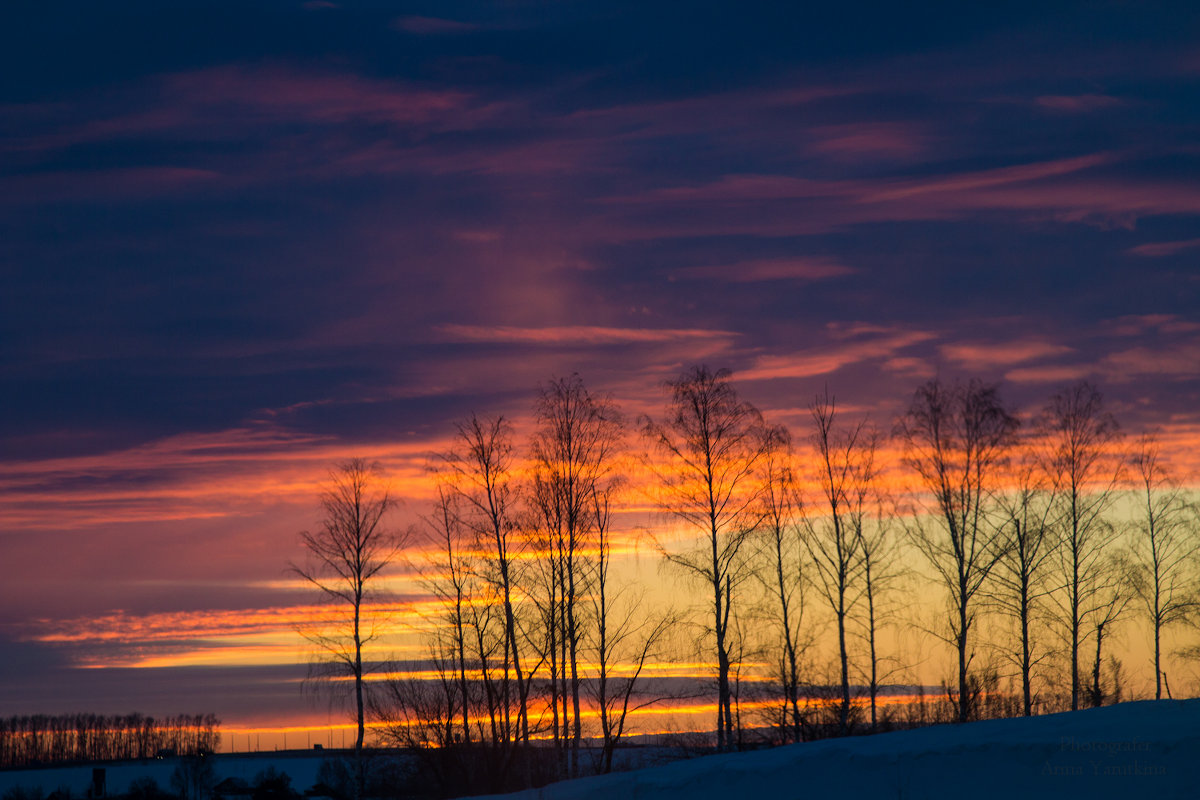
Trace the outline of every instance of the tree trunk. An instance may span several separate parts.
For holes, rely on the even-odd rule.
[[[1081,690],[1079,668],[1080,588],[1078,540],[1079,535],[1078,518],[1078,502],[1076,489],[1072,485],[1071,506],[1072,536],[1071,544],[1072,552],[1072,582],[1069,588],[1071,607],[1071,670],[1072,686],[1071,711],[1079,710],[1079,699]]]
[[[844,600],[844,589],[842,589],[839,601],[841,605],[838,612],[837,619],[838,634],[839,640],[841,705],[839,713],[839,724],[841,733],[846,734],[849,730],[850,691],[849,686],[848,663],[848,655],[846,641]]]
[[[580,768],[579,761],[579,751],[581,739],[581,710],[577,652],[578,638],[574,607],[575,601],[575,568],[572,559],[568,564],[568,577],[567,620],[569,648],[572,710],[574,715],[571,748],[571,777],[578,777]]]
[[[365,795],[365,770],[363,758],[363,748],[365,733],[363,685],[362,645],[360,627],[360,615],[362,599],[361,593],[357,593],[355,597],[354,612],[354,627],[353,634],[355,649],[355,686],[357,717],[357,733],[355,745],[356,774],[355,789],[356,800],[361,800]]]
[[[1160,639],[1162,624],[1162,616],[1160,606],[1160,596],[1158,571],[1156,564],[1155,573],[1154,622],[1154,663],[1156,678],[1156,692],[1155,699],[1160,700],[1162,696],[1162,681],[1161,658]]]
[[[868,608],[870,673],[869,686],[871,723],[872,732],[877,731],[877,704],[878,686],[876,640],[876,626],[875,621],[873,588],[869,564],[866,568],[866,581]]]
[[[965,576],[960,576],[959,593],[959,631],[957,644],[958,652],[958,669],[959,699],[958,722],[966,722],[970,720],[972,700],[970,696],[968,677],[967,649],[968,639],[968,613],[967,588]]]
[[[1027,601],[1023,597],[1021,613],[1022,665],[1023,712],[1026,717],[1031,716],[1032,697],[1031,692],[1031,662],[1029,626]]]

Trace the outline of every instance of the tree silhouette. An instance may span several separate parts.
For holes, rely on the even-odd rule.
[[[912,540],[948,590],[952,612],[949,619],[950,641],[958,652],[957,721],[966,722],[973,714],[973,691],[968,674],[971,657],[971,632],[976,619],[978,594],[1004,552],[989,514],[990,504],[1004,458],[1014,439],[1018,421],[999,400],[996,387],[976,381],[948,386],[935,378],[919,388],[896,429],[905,447],[904,462],[919,475],[931,502],[929,519],[912,524]]]
[[[870,474],[869,459],[873,457],[873,446],[868,446],[865,421],[861,421],[844,433],[836,429],[836,402],[827,392],[816,398],[810,408],[814,429],[812,441],[816,454],[818,484],[821,490],[820,505],[812,507],[806,517],[805,542],[817,575],[821,594],[834,614],[837,636],[840,697],[838,716],[840,732],[847,733],[850,723],[850,668],[847,642],[849,617],[861,593],[859,580],[863,567],[861,540],[863,504],[866,493],[864,481]]]
[[[403,543],[403,537],[386,526],[385,519],[394,503],[387,489],[382,486],[378,466],[354,457],[338,465],[330,474],[327,486],[320,496],[324,517],[319,530],[301,532],[301,539],[308,556],[308,562],[302,566],[293,565],[292,570],[315,588],[339,609],[340,615],[331,627],[320,625],[303,627],[300,632],[322,653],[314,674],[321,679],[352,678],[357,729],[355,748],[358,765],[358,790],[361,797],[364,779],[362,759],[365,731],[364,647],[379,635],[378,619],[368,606],[380,574],[394,559]]]
[[[1120,435],[1116,419],[1104,409],[1102,393],[1090,383],[1082,381],[1052,396],[1042,415],[1041,425],[1045,446],[1043,463],[1055,501],[1063,587],[1059,603],[1059,616],[1068,640],[1071,678],[1071,710],[1078,710],[1081,696],[1080,649],[1088,617],[1101,611],[1112,581],[1118,574],[1107,568],[1107,552],[1120,533],[1104,516],[1114,500],[1121,472],[1119,459],[1110,451]]]
[[[1033,704],[1032,676],[1034,667],[1046,657],[1045,647],[1039,648],[1035,638],[1035,628],[1044,617],[1047,598],[1055,587],[1050,575],[1057,553],[1057,543],[1052,519],[1053,507],[1049,493],[1039,483],[1035,466],[1027,461],[1018,467],[1015,485],[1001,500],[1000,534],[1003,554],[993,574],[993,588],[989,595],[990,602],[1016,624],[1020,651],[1010,655],[1021,675],[1023,715],[1031,716]]]
[[[592,589],[590,593],[595,622],[590,643],[596,666],[595,678],[589,684],[601,726],[601,755],[599,772],[612,772],[615,751],[624,734],[630,712],[642,709],[658,701],[659,697],[638,695],[643,673],[650,662],[661,655],[661,644],[676,621],[671,611],[654,615],[645,614],[640,594],[630,594],[627,587],[614,587],[610,576],[612,495],[615,488],[611,485],[600,487],[593,493],[591,506],[595,522],[595,546],[597,554],[592,564]],[[618,666],[626,667],[626,675],[616,675]]]
[[[549,616],[551,648],[552,702],[562,698],[562,740],[562,755],[570,754],[568,773],[579,774],[579,751],[582,734],[580,648],[584,635],[584,622],[580,602],[588,590],[589,568],[586,552],[595,548],[599,518],[594,510],[598,495],[607,496],[622,435],[622,423],[618,411],[609,399],[589,393],[578,375],[555,380],[541,388],[535,409],[536,428],[532,442],[533,477],[532,500],[548,547],[545,556],[552,561]],[[558,710],[554,710],[555,730],[558,734]]]
[[[1140,508],[1133,534],[1133,551],[1135,555],[1135,588],[1153,632],[1155,683],[1155,699],[1161,699],[1163,690],[1162,633],[1165,628],[1186,619],[1190,612],[1200,607],[1200,530],[1195,525],[1195,509],[1189,506],[1186,495],[1170,476],[1160,458],[1159,446],[1153,437],[1145,436],[1134,462],[1137,478],[1136,490]]]
[[[528,707],[534,669],[527,670],[521,665],[525,641],[516,609],[522,593],[519,583],[520,560],[529,544],[521,532],[517,503],[518,495],[511,468],[514,457],[511,427],[504,417],[483,418],[473,415],[457,426],[456,446],[442,457],[447,484],[457,494],[458,519],[473,536],[473,547],[478,556],[471,561],[476,576],[486,588],[486,594],[468,607],[491,729],[491,741],[502,748],[501,772],[507,769],[517,742],[528,748],[530,729]],[[493,664],[496,651],[491,642],[493,609],[498,613],[500,630],[499,667]],[[506,777],[502,775],[495,779],[502,784]]]
[[[805,546],[800,522],[801,506],[799,492],[792,466],[793,457],[790,434],[783,426],[775,426],[766,431],[761,471],[762,520],[758,537],[762,552],[761,567],[758,577],[768,597],[766,614],[778,636],[775,646],[766,648],[778,654],[773,661],[781,692],[781,704],[776,722],[784,741],[800,741],[806,719],[800,707],[800,661],[811,639],[803,631],[807,579],[804,564]]]
[[[658,470],[662,492],[661,507],[704,538],[701,547],[680,553],[659,546],[666,560],[703,583],[711,594],[712,625],[708,629],[713,636],[717,667],[718,715],[717,724],[717,745],[720,751],[733,746],[734,725],[730,684],[730,652],[727,640],[736,587],[749,576],[742,563],[742,547],[760,522],[762,513],[755,473],[763,453],[763,420],[757,409],[740,399],[730,381],[730,371],[696,366],[668,384],[670,398],[664,421],[643,420],[643,431],[665,460]]]

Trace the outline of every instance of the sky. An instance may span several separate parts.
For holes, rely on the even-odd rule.
[[[663,382],[695,362],[733,369],[738,390],[775,420],[798,426],[813,395],[825,388],[886,428],[918,384],[934,376],[1000,381],[1004,397],[1028,414],[1070,381],[1093,380],[1130,434],[1156,428],[1181,476],[1200,475],[1200,14],[1190,3],[836,4],[494,3],[311,2],[49,2],[5,7],[0,18],[0,641],[0,714],[68,710],[212,711],[249,726],[316,714],[301,692],[304,651],[293,627],[312,600],[285,572],[301,556],[297,534],[318,521],[316,497],[331,465],[354,454],[383,462],[411,522],[430,497],[426,463],[470,412],[528,418],[538,383],[575,372],[634,414],[663,408]]]

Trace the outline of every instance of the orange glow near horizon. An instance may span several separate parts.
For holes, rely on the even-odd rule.
[[[651,707],[630,709],[627,719],[625,737],[673,735],[710,732],[717,712],[717,704],[709,702],[664,701]],[[312,721],[273,725],[221,725],[222,749],[228,753],[231,746],[236,746],[236,740],[228,737],[261,737],[267,737],[266,749],[287,744],[286,735],[306,735],[311,743],[314,734],[329,741],[335,734],[348,737],[352,744],[357,725],[354,721],[345,720],[338,722],[324,722]],[[939,696],[904,693],[896,694],[884,693],[877,696],[877,706],[881,708],[900,706],[922,702],[935,704],[945,699]],[[586,698],[580,718],[585,722],[585,737],[598,736],[599,711]],[[755,715],[780,705],[778,700],[741,702],[737,707],[739,714]],[[826,699],[802,698],[802,706],[808,712],[823,708],[835,709],[839,701]],[[869,707],[869,697],[855,695],[851,704],[861,709]],[[365,726],[368,731],[377,732],[386,728],[385,722],[369,721]],[[550,712],[546,708],[541,716],[531,709],[531,718],[548,719]],[[549,733],[531,735],[535,741],[548,741]],[[472,722],[485,722],[483,717]]]
[[[316,502],[331,463],[352,454],[381,461],[395,490],[407,503],[400,519],[414,520],[435,495],[435,479],[426,468],[430,452],[450,446],[450,441],[392,443],[354,449],[322,439],[241,430],[212,435],[176,437],[116,454],[0,465],[0,488],[20,502],[0,504],[0,524],[12,529],[55,528],[65,530],[155,522],[170,531],[175,521],[219,520],[227,538],[206,552],[209,574],[217,574],[234,557],[222,549],[230,543],[261,546],[246,574],[280,575],[289,559],[302,559],[296,531],[320,520]],[[73,665],[90,669],[298,665],[308,662],[314,651],[297,632],[302,627],[337,623],[342,614],[336,607],[295,600],[306,585],[296,578],[250,578],[207,581],[221,591],[251,590],[269,605],[136,614],[115,608],[99,614],[61,619],[33,618],[22,633],[25,640],[56,646],[80,646]],[[695,534],[656,508],[648,466],[632,464],[613,534],[614,574],[623,581],[641,580],[649,594],[641,607],[694,601],[693,585],[659,573],[658,547],[688,546]],[[380,584],[401,599],[371,605],[370,614],[389,621],[387,635],[372,647],[371,657],[420,661],[428,654],[421,635],[433,629],[445,608],[427,589],[419,572],[438,549],[417,538],[405,552],[405,559],[382,577]],[[1200,426],[1181,423],[1165,426],[1159,440],[1163,459],[1195,482],[1200,474]],[[715,671],[700,655],[680,649],[681,659],[647,664],[644,676],[682,679],[708,677]],[[914,490],[913,479],[899,467],[900,451],[891,441],[878,452],[883,485],[899,494]],[[161,480],[143,489],[95,488],[100,478],[124,470],[161,473]],[[1133,654],[1130,675],[1146,672],[1142,632],[1130,624],[1124,641],[1114,640],[1114,647]],[[188,570],[166,549],[159,563],[148,559],[144,569]],[[936,683],[940,662],[927,658],[916,680]],[[756,664],[741,677],[748,683],[766,682],[766,669]],[[937,590],[931,583],[910,605],[926,607]],[[171,576],[158,579],[163,594],[173,592]],[[400,675],[425,678],[428,673],[416,668]],[[83,540],[81,561],[91,556]],[[537,551],[527,550],[521,558],[534,559]],[[798,455],[808,445],[798,440]],[[625,664],[615,674],[628,675]],[[638,712],[648,718],[659,712]],[[138,554],[122,555],[134,562]]]

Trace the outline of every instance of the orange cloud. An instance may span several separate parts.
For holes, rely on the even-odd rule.
[[[1077,365],[1049,365],[1045,366],[1024,367],[1005,372],[1005,379],[1017,383],[1066,383],[1084,378],[1094,371],[1092,367]]]
[[[944,357],[973,370],[984,371],[1013,365],[1028,361],[1057,356],[1073,352],[1072,348],[1050,342],[1027,339],[1007,342],[981,343],[961,342],[942,345],[938,349]]]
[[[739,381],[750,381],[786,378],[803,378],[832,373],[844,367],[862,362],[888,358],[909,347],[936,338],[934,333],[922,331],[890,330],[884,335],[865,340],[823,347],[819,349],[783,355],[771,355],[758,357],[748,369],[738,372],[735,377]]]

